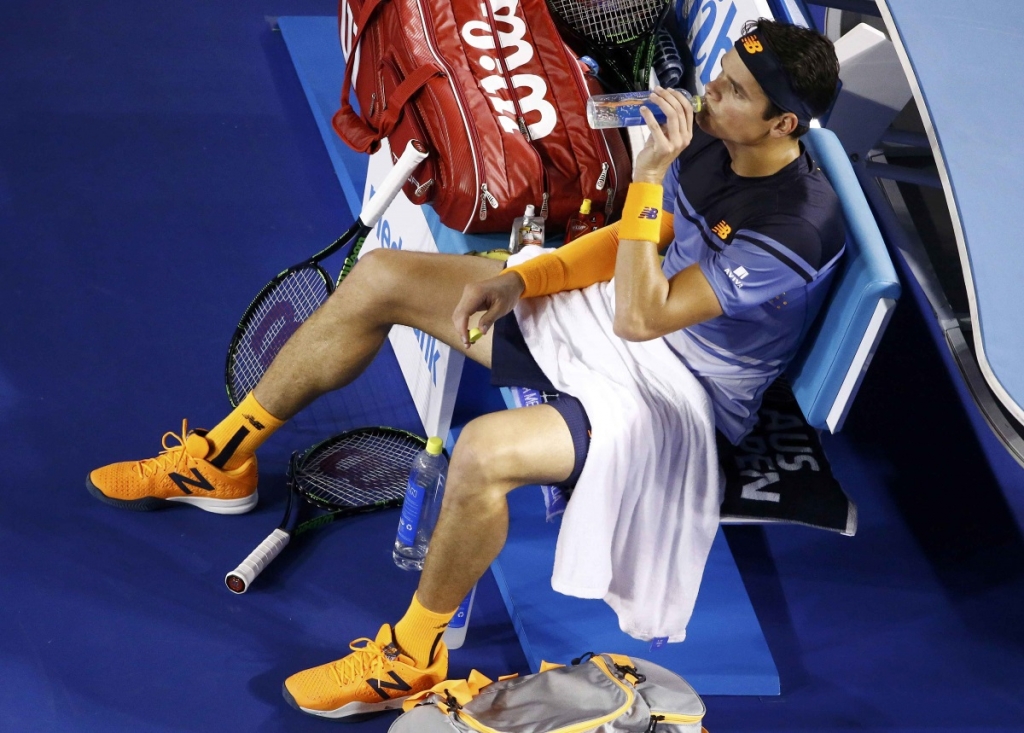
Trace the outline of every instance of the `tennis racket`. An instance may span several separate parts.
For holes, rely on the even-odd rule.
[[[256,385],[288,339],[313,312],[322,305],[354,266],[366,237],[393,200],[413,171],[427,156],[426,147],[418,140],[411,140],[403,153],[352,225],[339,239],[307,260],[283,271],[264,287],[248,307],[238,325],[228,348],[225,379],[227,392],[232,406],[237,406]],[[350,244],[352,245],[335,284],[318,263]]]
[[[599,64],[598,78],[608,92],[647,91],[650,85],[650,71],[655,53],[658,32],[671,6],[670,0],[547,0],[547,5],[562,35],[577,52],[593,57]]]
[[[225,576],[226,586],[234,593],[243,594],[256,578],[281,552],[293,538],[341,518],[400,506],[404,498],[410,469],[417,455],[426,445],[426,439],[406,431],[384,427],[368,427],[348,431],[323,441],[302,453],[293,453],[288,472],[289,493],[284,517],[280,525],[237,567]]]

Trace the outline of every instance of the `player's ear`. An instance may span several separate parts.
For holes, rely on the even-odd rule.
[[[790,112],[786,112],[774,118],[772,127],[770,132],[773,137],[783,138],[788,136],[795,131],[799,124],[796,115]]]

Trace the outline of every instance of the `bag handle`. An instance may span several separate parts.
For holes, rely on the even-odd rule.
[[[388,0],[370,0],[361,9],[356,25],[357,31],[352,46],[352,51],[346,64],[341,96],[341,107],[332,120],[335,130],[350,147],[359,152],[375,153],[381,140],[389,136],[396,126],[402,110],[408,101],[434,76],[444,75],[444,69],[434,62],[423,64],[411,73],[391,94],[381,120],[380,127],[376,129],[359,115],[351,106],[350,96],[354,63],[363,35],[375,13]]]

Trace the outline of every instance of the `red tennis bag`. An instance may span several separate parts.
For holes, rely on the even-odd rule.
[[[618,130],[595,131],[586,123],[585,106],[591,87],[574,53],[562,42],[543,0],[340,0],[339,29],[346,66],[340,109],[332,119],[336,132],[355,151],[373,153],[385,137],[393,151],[403,150],[409,138],[426,142],[431,154],[405,185],[405,193],[414,204],[431,204],[445,226],[465,233],[506,232],[529,203],[547,217],[548,231],[560,231],[586,197],[610,219],[619,212],[631,176],[629,155]],[[350,90],[354,88],[359,110],[351,105]]]

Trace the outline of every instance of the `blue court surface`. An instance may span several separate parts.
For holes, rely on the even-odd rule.
[[[308,446],[325,427],[379,423],[415,428],[417,417],[387,348],[363,378],[272,439],[261,452],[260,506],[249,515],[228,518],[183,508],[148,514],[121,511],[95,501],[83,488],[86,472],[107,462],[155,455],[163,432],[215,424],[229,409],[223,386],[223,353],[241,312],[268,278],[337,237],[352,215],[276,22],[279,16],[329,16],[336,7],[322,0],[141,4],[12,0],[4,5],[5,35],[0,52],[0,298],[5,317],[0,324],[0,731],[127,733],[186,731],[323,731],[332,726],[289,709],[279,692],[289,673],[344,655],[349,642],[403,613],[417,578],[394,567],[389,554],[397,514],[354,519],[292,549],[243,597],[224,589],[222,576],[278,523],[283,507],[285,462],[291,450]],[[781,696],[706,696],[708,731],[1024,731],[1024,545],[914,300],[901,302],[842,434],[824,441],[834,470],[859,508],[859,531],[854,539],[794,527],[728,528],[723,532],[780,677]],[[482,580],[465,647],[452,655],[452,674],[526,672],[530,668],[492,574]],[[352,731],[386,731],[394,715],[349,726]],[[485,390],[486,374],[469,368],[464,388]]]

